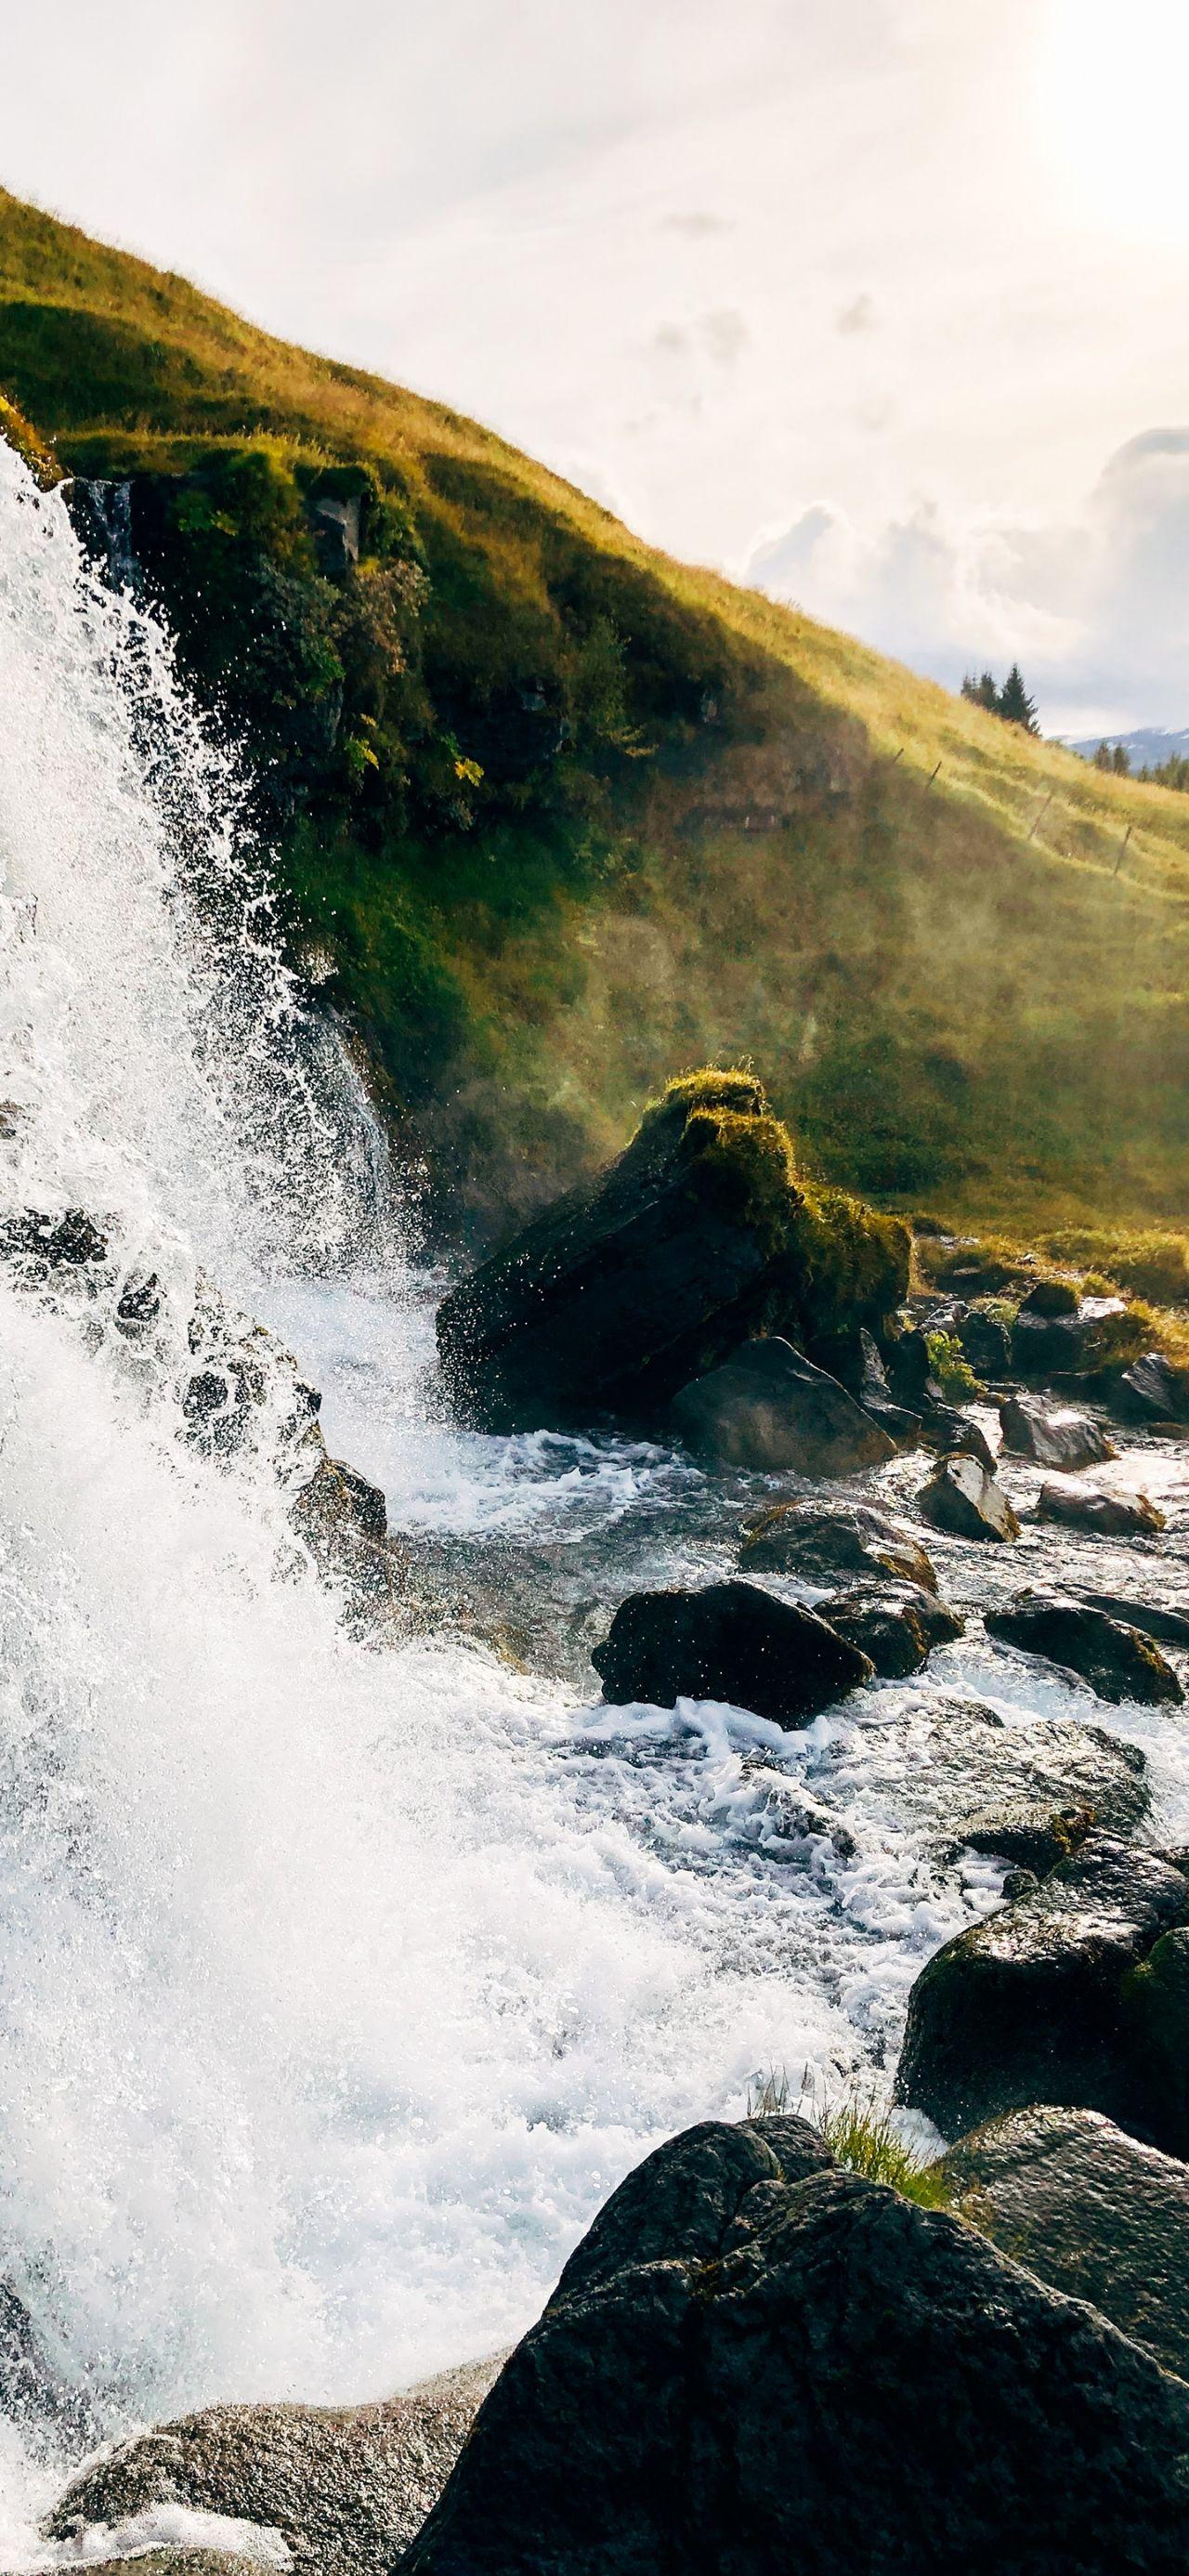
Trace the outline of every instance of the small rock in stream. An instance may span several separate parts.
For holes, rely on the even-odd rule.
[[[1095,1488],[1059,1486],[1047,1483],[1042,1486],[1036,1505],[1037,1519],[1113,1539],[1156,1535],[1165,1528],[1165,1516],[1145,1494],[1115,1495]],[[1119,1615],[1127,1616],[1121,1605]]]
[[[1000,1404],[999,1414],[1004,1450],[1065,1474],[1111,1460],[1118,1454],[1112,1441],[1089,1416],[1068,1410],[1048,1411],[1034,1399],[1014,1395]]]
[[[1044,1658],[1085,1680],[1097,1696],[1111,1703],[1180,1704],[1185,1694],[1176,1674],[1151,1638],[1081,1601],[1054,1594],[1028,1591],[1018,1595],[1010,1606],[985,1611],[984,1626],[996,1640]]]
[[[925,1549],[904,1525],[874,1507],[852,1503],[830,1507],[808,1502],[776,1505],[751,1524],[745,1532],[742,1559],[745,1569],[788,1574],[849,1572],[903,1581],[933,1593],[937,1590],[937,1573]]]
[[[868,1588],[833,1597],[816,1605],[818,1615],[840,1636],[868,1656],[880,1678],[907,1678],[923,1668],[934,1643],[949,1641],[963,1633],[962,1617],[932,1595],[906,1587]]]
[[[916,1499],[925,1518],[947,1534],[971,1540],[1005,1542],[1018,1538],[1020,1525],[1014,1509],[1000,1486],[978,1459],[962,1451],[942,1458]]]
[[[808,1610],[782,1601],[752,1584],[736,1581],[709,1586],[699,1591],[669,1590],[633,1594],[619,1606],[606,1639],[594,1649],[591,1658],[609,1702],[672,1707],[682,1698],[728,1703],[789,1727],[799,1726],[873,1676],[872,1662]]]

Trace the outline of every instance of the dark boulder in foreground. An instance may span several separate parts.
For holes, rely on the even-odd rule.
[[[944,1456],[918,1495],[918,1505],[927,1521],[950,1535],[976,1541],[1007,1542],[1018,1538],[1020,1525],[1012,1505],[992,1474],[975,1458],[965,1452]]]
[[[776,1505],[747,1527],[741,1558],[745,1569],[809,1576],[842,1572],[901,1581],[934,1593],[937,1589],[937,1573],[924,1547],[905,1526],[880,1510],[865,1504],[824,1505],[808,1502]]]
[[[707,2126],[654,2155],[611,2204],[486,2400],[441,2502],[401,2563],[402,2576],[738,2576],[941,2575],[999,2567],[1015,2576],[1182,2576],[1189,2545],[1189,2389],[1093,2310],[1041,2284],[959,2220],[847,2172],[772,2168],[749,2186],[746,2162],[724,2195],[720,2128]]]
[[[392,2560],[422,2526],[464,2444],[475,2415],[506,2357],[451,2370],[387,2401],[336,2409],[290,2404],[222,2404],[132,2437],[81,2473],[54,2509],[43,2528],[51,2541],[72,2542],[94,2525],[111,2527],[158,2506],[174,2504],[279,2530],[300,2576],[369,2576]]]
[[[947,2153],[941,2169],[958,2209],[1003,2251],[1066,2295],[1090,2302],[1166,2368],[1189,2380],[1189,2171],[1183,2163],[1129,2136],[1097,2112],[1065,2106],[1036,2106],[1007,2116],[969,2134]]]
[[[1030,1397],[1013,1396],[1000,1403],[999,1414],[1004,1450],[1055,1471],[1068,1473],[1112,1459],[1117,1453],[1113,1443],[1090,1416],[1066,1409],[1050,1411]]]
[[[1185,1698],[1181,1682],[1154,1641],[1141,1631],[1080,1600],[1036,1592],[1024,1592],[1008,1607],[987,1610],[984,1620],[988,1633],[999,1641],[1041,1657],[1086,1681],[1097,1696],[1111,1703],[1178,1704]]]
[[[884,1320],[907,1292],[909,1236],[899,1220],[874,1214],[840,1193],[814,1190],[796,1174],[788,1131],[770,1114],[762,1087],[748,1074],[706,1072],[672,1083],[616,1163],[544,1214],[445,1298],[438,1314],[442,1367],[465,1416],[491,1429],[582,1424],[605,1414],[658,1422],[675,1393],[758,1333],[785,1335],[799,1347]]]
[[[591,1654],[607,1700],[616,1704],[644,1703],[669,1708],[681,1697],[730,1703],[790,1727],[802,1724],[873,1676],[872,1663],[809,1610],[783,1602],[749,1582],[729,1582],[694,1591],[666,1590],[631,1595],[616,1611],[608,1636]]]
[[[956,1330],[963,1354],[969,1365],[980,1378],[995,1380],[1007,1376],[1011,1363],[1011,1335],[1005,1322],[977,1305],[969,1308],[958,1320]]]
[[[1161,1422],[1184,1423],[1189,1420],[1189,1374],[1184,1367],[1177,1368],[1162,1354],[1150,1353],[1135,1362],[1123,1372],[1113,1391],[1115,1408],[1124,1419],[1139,1422]]]
[[[721,1365],[678,1391],[670,1411],[670,1426],[690,1450],[715,1462],[763,1472],[786,1470],[808,1477],[842,1478],[893,1458],[896,1444],[832,1376],[814,1366],[781,1337],[751,1339]]]
[[[1107,1538],[1142,1537],[1157,1534],[1165,1527],[1165,1516],[1144,1493],[1118,1495],[1092,1488],[1044,1484],[1036,1504],[1036,1519],[1078,1529]],[[1126,1617],[1126,1609],[1121,1606],[1119,1615]]]
[[[1081,2105],[1168,2144],[1153,2105],[1130,1979],[1165,1934],[1189,1918],[1189,1877],[1173,1861],[1151,1851],[1094,1835],[1035,1889],[957,1936],[930,1959],[913,1987],[896,2085],[897,2099],[924,2112],[951,2138],[1009,2110],[1050,2102]]]

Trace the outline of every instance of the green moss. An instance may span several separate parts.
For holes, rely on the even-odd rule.
[[[804,1329],[810,1338],[836,1330],[840,1315],[871,1324],[895,1310],[908,1294],[912,1247],[910,1232],[902,1219],[877,1212],[844,1191],[816,1188],[804,1190],[790,1227],[788,1247]]]
[[[1189,1235],[1171,1230],[1111,1228],[1067,1228],[1041,1238],[1044,1249],[1063,1261],[1100,1272],[1116,1286],[1163,1304],[1189,1302]]]
[[[774,1259],[785,1250],[799,1205],[790,1136],[776,1118],[744,1109],[698,1105],[687,1114],[684,1130],[684,1146],[727,1209],[752,1229]]]
[[[959,1402],[982,1392],[981,1383],[965,1358],[960,1341],[942,1330],[927,1334],[927,1345],[931,1373],[945,1395]]]
[[[49,447],[16,406],[0,392],[0,435],[17,453],[42,489],[50,490],[62,479],[62,469]]]

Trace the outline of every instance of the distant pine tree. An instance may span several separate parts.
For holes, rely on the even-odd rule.
[[[1027,693],[1019,666],[1014,663],[999,694],[996,711],[1005,721],[1016,725],[1033,734],[1039,733],[1036,705]]]
[[[967,674],[963,679],[961,693],[967,699],[993,713],[1000,713],[1000,695],[993,674],[988,670],[984,670],[981,675]]]
[[[1109,771],[1113,766],[1111,748],[1107,741],[1102,739],[1093,755],[1093,765],[1101,771]]]
[[[1131,764],[1129,755],[1125,746],[1122,742],[1116,742],[1111,758],[1111,767],[1116,774],[1125,775],[1130,775]]]

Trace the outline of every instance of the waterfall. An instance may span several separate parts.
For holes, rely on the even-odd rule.
[[[64,509],[0,446],[0,1792],[0,2278],[29,2313],[41,2352],[98,2435],[216,2397],[360,2398],[494,2345],[529,2322],[594,2207],[647,2145],[718,2100],[740,2101],[747,2070],[773,2046],[797,2063],[830,2016],[769,1977],[770,1909],[720,1943],[709,1887],[668,1871],[632,1769],[624,1808],[590,1755],[574,1764],[575,1694],[533,1682],[481,1644],[442,1634],[368,1646],[343,1631],[334,1600],[287,1551],[282,1446],[220,1460],[182,1436],[179,1399],[204,1298],[265,1319],[284,1284],[348,1280],[362,1255],[383,1270],[393,1349],[400,1348],[401,1264],[364,1109],[330,1040],[308,1025],[280,953],[268,872],[248,830],[238,767],[189,706],[168,641],[142,599],[98,579]],[[25,2471],[11,2463],[4,2564],[15,2564]]]

